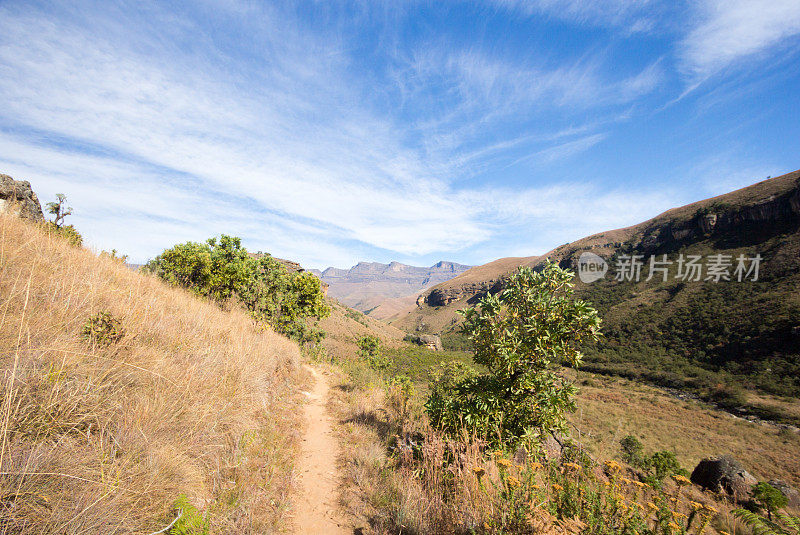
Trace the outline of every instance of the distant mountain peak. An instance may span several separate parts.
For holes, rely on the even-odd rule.
[[[369,311],[387,299],[405,297],[415,295],[429,287],[446,281],[469,269],[469,266],[446,261],[440,261],[429,267],[412,266],[396,261],[385,264],[377,262],[360,261],[349,269],[342,269],[330,267],[321,272],[313,271],[317,276],[329,285],[329,295],[338,299],[348,306],[364,311]]]

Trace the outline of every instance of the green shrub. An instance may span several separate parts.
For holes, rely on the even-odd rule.
[[[68,225],[58,226],[52,222],[46,222],[45,227],[51,234],[59,237],[67,241],[71,245],[77,248],[82,248],[83,240],[81,235],[73,225]]]
[[[364,314],[359,311],[352,309],[347,309],[345,316],[365,326],[368,326],[367,322],[366,322]]]
[[[65,218],[73,213],[72,207],[66,206],[67,199],[64,194],[56,194],[56,201],[47,203],[46,210],[48,213],[53,215],[53,220],[45,223],[45,228],[52,233],[63,238],[72,245],[79,248],[82,247],[83,241],[82,237],[73,225],[63,225]]]
[[[623,455],[622,457],[624,461],[636,467],[641,468],[644,466],[645,462],[643,445],[636,437],[629,435],[620,440],[620,444]]]
[[[125,336],[125,331],[120,320],[108,312],[100,312],[91,316],[81,329],[81,338],[91,345],[106,346],[118,343]]]
[[[669,476],[676,475],[687,475],[686,471],[681,467],[674,452],[664,450],[654,453],[644,461],[644,467],[648,474],[646,481],[659,489],[664,479]]]
[[[373,370],[384,370],[388,368],[391,363],[383,354],[381,347],[381,343],[378,337],[371,335],[360,337],[356,342],[360,350],[359,355]]]
[[[253,258],[242,245],[239,238],[226,235],[208,240],[204,243],[187,242],[168,249],[145,265],[145,270],[170,283],[188,288],[200,295],[222,303],[231,300],[236,300],[246,308],[257,322],[268,324],[277,331],[302,343],[317,343],[324,337],[324,333],[316,328],[316,322],[330,314],[330,309],[326,303],[321,281],[309,272],[289,272],[283,264],[268,255]]]
[[[207,535],[209,532],[209,527],[207,519],[192,505],[185,494],[181,494],[174,504],[174,509],[178,511],[180,516],[173,526],[167,531],[171,535]]]
[[[767,510],[769,520],[772,520],[772,513],[787,506],[788,501],[786,496],[778,489],[766,482],[759,482],[753,487],[752,494],[755,501],[763,508]]]
[[[475,307],[462,312],[464,319],[463,331],[472,342],[475,363],[486,368],[489,373],[468,376],[444,389],[442,383],[431,391],[426,408],[433,424],[452,434],[460,432],[461,420],[474,433],[499,446],[513,447],[522,440],[565,429],[565,413],[574,409],[575,386],[556,374],[556,367],[565,363],[577,368],[581,361],[580,344],[598,339],[600,321],[596,311],[587,303],[573,297],[573,274],[549,262],[540,273],[524,266],[508,279],[504,291],[483,297]]]

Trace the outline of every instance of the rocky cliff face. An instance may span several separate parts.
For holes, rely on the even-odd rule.
[[[361,262],[349,269],[339,269],[331,267],[321,272],[313,271],[321,280],[329,285],[329,294],[349,306],[366,312],[374,308],[387,299],[403,297],[418,293],[426,288],[448,280],[469,269],[471,267],[451,262],[441,261],[429,267],[419,267],[406,265],[398,262],[387,264],[372,262]]]
[[[499,288],[500,281],[491,280],[486,282],[476,283],[469,283],[451,287],[443,288],[435,288],[417,298],[417,306],[427,305],[433,307],[445,306],[464,297],[471,297],[484,294],[488,291],[492,291],[495,287]]]
[[[40,221],[44,219],[42,209],[38,198],[32,189],[29,181],[18,181],[7,175],[0,174],[0,213],[4,213],[11,210],[22,218],[36,221]]]

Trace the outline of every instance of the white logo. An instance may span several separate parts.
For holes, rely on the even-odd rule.
[[[579,279],[585,283],[590,283],[603,278],[608,270],[608,264],[602,257],[590,252],[583,252],[580,256],[578,262],[578,271]]]

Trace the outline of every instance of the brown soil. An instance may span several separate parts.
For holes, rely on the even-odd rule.
[[[326,409],[329,386],[327,378],[319,371],[308,365],[303,365],[313,376],[314,383],[311,392],[306,392],[308,403],[305,407],[306,428],[302,444],[302,449],[297,469],[298,479],[298,495],[296,504],[295,523],[297,534],[344,534],[351,533],[338,513],[336,499],[338,486],[337,465],[337,442],[332,433],[332,420]]]

